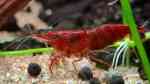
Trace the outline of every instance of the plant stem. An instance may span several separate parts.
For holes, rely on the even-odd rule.
[[[124,21],[127,21],[130,29],[133,41],[134,41],[137,48],[138,52],[140,56],[141,61],[143,65],[145,73],[146,74],[149,81],[150,83],[150,65],[148,60],[147,55],[145,51],[144,47],[140,38],[140,36],[137,29],[137,24],[136,26],[135,22],[132,12],[129,0],[120,0],[120,2],[122,6],[123,15],[125,15],[123,17],[127,19]]]

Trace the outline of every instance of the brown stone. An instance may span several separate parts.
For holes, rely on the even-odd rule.
[[[0,0],[0,27],[5,23],[7,22],[8,17],[12,16],[19,10],[23,8],[24,8],[24,6],[31,0]]]

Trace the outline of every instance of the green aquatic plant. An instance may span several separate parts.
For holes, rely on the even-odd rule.
[[[136,23],[135,22],[134,17],[132,13],[132,10],[130,5],[130,1],[128,0],[120,0],[121,6],[122,8],[123,22],[129,26],[131,33],[132,38],[135,44],[135,45],[137,48],[141,61],[142,62],[145,73],[146,74],[149,81],[150,83],[150,71],[149,73],[150,69],[150,64],[148,60],[147,55],[145,50],[141,39],[140,40],[140,36],[138,32]]]
[[[13,57],[26,56],[32,56],[35,52],[35,54],[38,53],[51,53],[53,50],[53,48],[38,48],[36,49],[31,49],[23,50],[9,51],[0,51],[0,57]]]

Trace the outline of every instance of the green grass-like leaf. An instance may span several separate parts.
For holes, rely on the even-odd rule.
[[[141,61],[143,65],[145,73],[146,74],[149,81],[150,81],[150,65],[148,60],[147,55],[145,51],[144,47],[142,43],[142,39],[141,41],[140,36],[138,32],[136,22],[135,24],[134,16],[133,16],[130,4],[130,1],[128,0],[120,0],[121,5],[122,9],[123,13],[122,11],[123,18],[123,22],[129,26],[131,33],[132,38],[135,43],[136,46],[139,54],[140,56]]]
[[[35,53],[51,53],[53,50],[53,48],[39,48],[35,49],[30,49],[24,50],[10,51],[0,51],[0,57],[13,57],[26,56],[32,56],[34,52]]]

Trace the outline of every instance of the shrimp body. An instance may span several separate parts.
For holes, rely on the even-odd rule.
[[[101,49],[107,46],[112,44],[117,41],[122,39],[124,37],[129,33],[129,29],[128,26],[120,24],[106,24],[104,25],[96,28],[85,30],[72,30],[56,31],[50,31],[46,34],[44,34],[36,35],[37,38],[40,39],[46,40],[48,43],[49,44],[57,50],[60,51],[66,52],[68,54],[79,53],[84,50],[86,49],[91,50]]]
[[[129,35],[129,30],[128,26],[120,24],[106,24],[104,25],[103,25],[99,27],[95,28],[91,30],[88,30],[87,35],[88,33],[88,38],[90,43],[89,44],[89,48],[90,50],[101,49],[107,46],[112,44],[117,41],[123,39],[128,33]]]
[[[36,35],[36,37],[44,40],[53,47],[56,51],[50,59],[50,67],[54,64],[60,59],[67,56],[68,57],[70,57],[70,55],[75,54],[73,55],[79,54],[83,54],[79,56],[82,57],[84,56],[84,54],[88,53],[89,50],[93,50],[102,49],[107,46],[112,44],[117,41],[123,39],[130,31],[129,32],[129,27],[127,25],[119,24],[107,24],[94,28],[90,29],[78,30],[72,30],[54,31],[50,31],[46,34],[44,34]],[[59,52],[64,53],[58,55]]]

